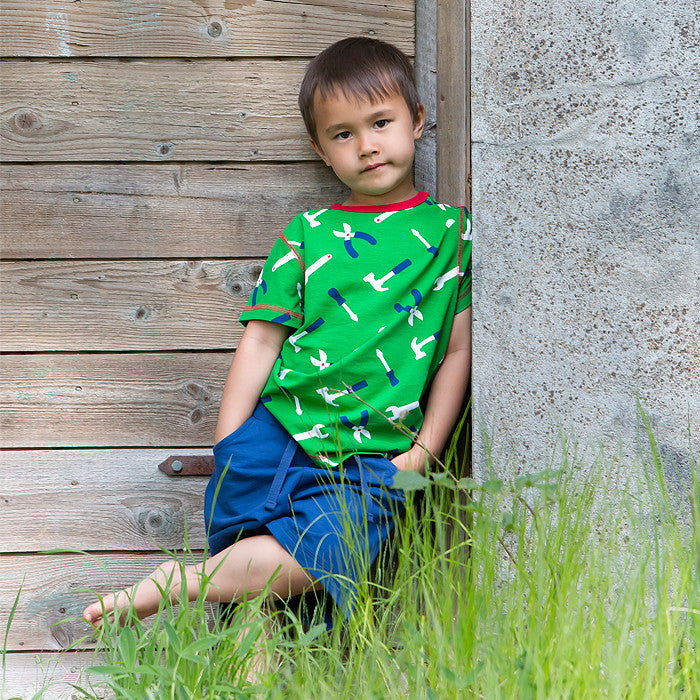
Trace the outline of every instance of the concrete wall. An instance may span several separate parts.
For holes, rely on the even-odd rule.
[[[689,426],[693,453],[700,456],[700,65],[698,5],[692,0],[529,0],[472,0],[472,130],[474,241],[474,344],[475,460],[483,466],[484,443],[476,432],[484,427],[500,453],[511,451],[530,462],[544,461],[552,451],[558,427],[572,428],[581,442],[636,452],[639,423],[636,396],[650,413],[662,454],[669,460],[669,472],[684,482],[689,476]]]

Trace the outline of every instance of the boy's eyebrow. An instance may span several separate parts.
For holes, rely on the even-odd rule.
[[[368,121],[375,121],[383,117],[392,116],[394,110],[389,107],[380,107],[375,111],[368,115]],[[326,133],[330,133],[339,130],[347,129],[348,124],[344,122],[340,122],[329,125],[325,130]]]

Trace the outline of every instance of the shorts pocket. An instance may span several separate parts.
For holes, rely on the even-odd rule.
[[[239,427],[216,443],[212,449],[215,455],[223,448],[240,439],[252,426],[256,418],[252,415],[243,423]]]
[[[383,457],[383,461],[386,463],[386,467],[388,471],[392,476],[395,475],[398,470],[398,468],[389,458]]]

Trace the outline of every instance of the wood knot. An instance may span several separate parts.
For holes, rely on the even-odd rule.
[[[141,306],[136,310],[135,316],[136,320],[143,320],[147,319],[150,315],[150,311],[147,307]]]
[[[141,532],[150,536],[163,538],[171,536],[176,530],[178,525],[176,512],[170,504],[166,503],[165,504],[156,506],[148,507],[138,511],[137,516],[137,521]]]
[[[203,417],[203,412],[199,409],[195,409],[191,412],[190,416],[190,420],[192,424],[197,424],[202,421]]]
[[[219,37],[222,33],[222,25],[218,21],[214,21],[210,23],[207,29],[207,33],[212,37],[215,38]]]
[[[27,109],[21,109],[15,113],[13,120],[15,132],[16,131],[23,134],[31,134],[39,132],[42,128],[42,124],[40,116],[37,112]]]
[[[206,388],[203,386],[195,382],[189,382],[185,387],[185,389],[189,395],[198,400],[208,401],[210,397]]]
[[[169,155],[172,149],[172,144],[166,143],[159,143],[156,147],[156,151],[159,155],[164,156]]]

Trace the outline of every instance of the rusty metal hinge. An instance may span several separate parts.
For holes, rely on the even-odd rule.
[[[210,476],[214,470],[214,457],[206,455],[174,455],[169,457],[158,465],[159,469],[168,476]]]

